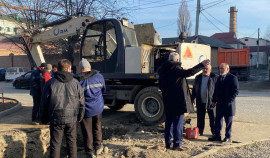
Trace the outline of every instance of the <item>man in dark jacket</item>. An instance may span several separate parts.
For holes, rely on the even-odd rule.
[[[89,62],[85,59],[82,59],[79,64],[80,70],[81,68],[81,72],[82,73],[78,74],[78,78],[82,87],[84,90],[85,102],[86,108],[84,118],[81,123],[81,128],[84,140],[85,153],[91,157],[94,157],[102,152],[104,147],[101,143],[102,141],[102,131],[101,124],[102,114],[104,107],[104,103],[102,93],[105,93],[105,82],[103,76],[95,70],[91,70],[91,66]]]
[[[187,111],[187,107],[192,106],[189,89],[187,83],[186,78],[195,74],[204,68],[209,62],[209,60],[205,60],[201,63],[188,70],[183,70],[179,61],[179,53],[172,52],[169,56],[169,60],[162,64],[158,71],[159,77],[159,86],[162,92],[163,99],[166,118],[165,123],[165,142],[166,148],[170,148],[172,143],[171,139],[173,135],[173,149],[182,151],[184,149],[181,145],[183,129],[184,119],[184,115]],[[170,127],[173,126],[173,128]]]
[[[59,60],[58,67],[59,71],[55,73],[55,76],[45,84],[44,91],[42,95],[42,102],[40,110],[41,120],[44,124],[50,122],[50,157],[56,158],[60,158],[60,151],[63,134],[66,138],[67,149],[69,158],[77,158],[77,147],[76,143],[77,133],[77,122],[79,122],[83,119],[85,108],[85,101],[84,97],[83,90],[79,82],[75,79],[71,73],[71,62],[66,59]]]
[[[191,97],[193,104],[195,99],[196,99],[197,114],[197,126],[199,130],[200,135],[203,135],[203,133],[205,125],[205,115],[207,110],[207,112],[209,117],[209,121],[212,134],[213,136],[215,133],[215,107],[212,107],[211,105],[214,92],[215,84],[217,79],[217,75],[211,72],[211,65],[209,65],[204,68],[202,73],[196,76],[194,82],[192,92],[192,97]]]
[[[46,63],[42,63],[38,68],[31,73],[30,82],[30,95],[32,96],[33,100],[32,118],[32,120],[34,124],[38,124],[39,118],[39,112],[41,97],[41,86],[40,82],[41,78],[41,74],[46,67],[47,65]]]
[[[213,98],[213,106],[216,106],[216,114],[215,125],[216,129],[215,131],[215,135],[213,138],[209,138],[210,141],[221,141],[221,133],[223,122],[223,117],[224,117],[226,125],[225,139],[224,137],[223,141],[226,142],[231,142],[231,136],[233,117],[235,114],[236,107],[235,103],[235,99],[238,94],[238,92],[239,86],[237,77],[229,73],[229,65],[226,63],[222,63],[219,67],[220,75],[217,79],[216,85]]]

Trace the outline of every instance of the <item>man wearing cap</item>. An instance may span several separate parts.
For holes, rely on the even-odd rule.
[[[182,139],[184,120],[184,113],[188,112],[188,110],[192,107],[189,89],[186,78],[195,74],[201,70],[209,64],[209,60],[205,60],[200,63],[192,68],[185,71],[181,66],[180,58],[178,53],[173,52],[169,54],[169,60],[163,63],[158,70],[159,78],[159,88],[161,89],[162,93],[165,112],[166,117],[165,124],[165,145],[168,150],[173,144],[173,150],[182,151],[186,149],[182,145]],[[173,137],[173,141],[171,140]]]
[[[41,96],[41,84],[40,86],[41,75],[42,71],[46,69],[47,65],[46,63],[42,63],[38,68],[31,73],[30,82],[30,94],[33,98],[33,103],[32,116],[32,120],[33,124],[38,124],[39,120],[39,111]]]
[[[105,82],[103,77],[99,72],[95,70],[91,70],[91,66],[89,62],[85,59],[82,59],[79,64],[80,69],[82,73],[79,73],[77,77],[80,82],[81,85],[84,90],[85,100],[85,107],[86,105],[84,118],[81,123],[81,128],[83,136],[84,142],[85,153],[91,157],[95,157],[100,154],[103,150],[103,145],[101,144],[102,140],[102,133],[101,124],[102,114],[104,107],[104,103],[102,93],[105,93]]]

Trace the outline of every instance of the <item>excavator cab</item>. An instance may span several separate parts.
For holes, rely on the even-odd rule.
[[[89,24],[86,28],[82,38],[81,49],[80,48],[81,58],[87,59],[91,64],[92,68],[98,70],[104,74],[114,74],[116,73],[121,74],[125,73],[125,46],[132,47],[132,46],[136,47],[138,46],[134,29],[122,25],[120,20],[114,19],[106,19],[104,20],[100,20]]]

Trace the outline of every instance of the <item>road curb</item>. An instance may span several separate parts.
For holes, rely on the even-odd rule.
[[[226,146],[218,148],[212,149],[197,155],[192,157],[193,158],[203,158],[210,155],[214,154],[220,151],[234,149],[234,148],[246,146],[254,144],[260,142],[270,141],[270,139],[264,139],[262,140],[256,141],[252,141],[238,144]]]
[[[18,102],[17,105],[16,105],[13,107],[4,111],[0,112],[0,118],[1,118],[15,112],[21,109],[22,109],[22,107],[21,103],[14,99],[8,98],[4,98],[7,99],[14,100]]]

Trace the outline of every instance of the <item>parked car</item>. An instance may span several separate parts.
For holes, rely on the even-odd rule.
[[[8,81],[16,79],[16,78],[21,76],[27,72],[28,70],[26,68],[22,67],[10,67],[12,68],[8,68],[6,72],[5,79],[6,80]]]
[[[16,78],[13,82],[13,86],[17,89],[25,88],[28,89],[30,88],[30,79],[32,71],[29,71],[27,72],[23,75],[21,76]]]
[[[5,74],[7,69],[5,68],[0,68],[0,81],[4,81],[5,79]]]

